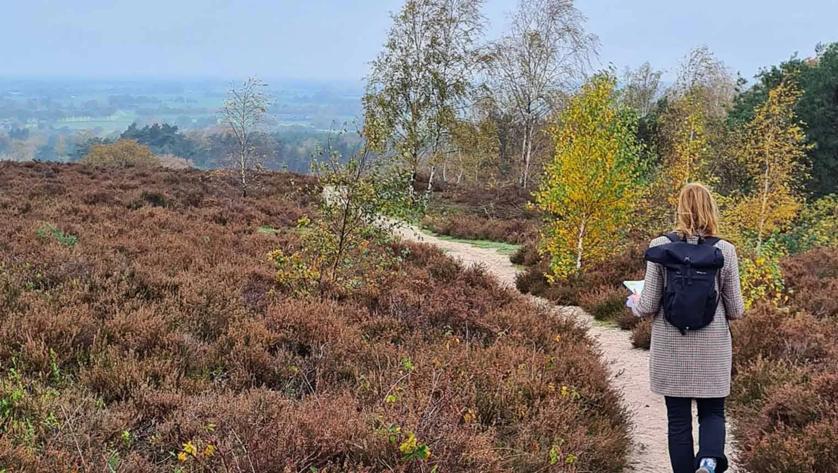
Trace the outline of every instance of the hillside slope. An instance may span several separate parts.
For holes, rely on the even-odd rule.
[[[303,297],[276,284],[276,269],[265,255],[278,247],[289,251],[302,242],[295,224],[301,217],[318,218],[313,204],[320,191],[313,179],[286,174],[264,175],[262,190],[243,200],[225,176],[197,171],[117,171],[62,165],[0,163],[0,424],[0,466],[8,471],[208,471],[576,471],[621,472],[628,448],[627,417],[587,332],[573,321],[538,307],[479,269],[467,269],[430,246],[395,242],[372,250],[390,256],[357,287],[339,297]]]

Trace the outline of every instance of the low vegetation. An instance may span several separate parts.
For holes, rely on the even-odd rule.
[[[573,322],[527,302],[514,291],[503,289],[480,269],[465,269],[435,249],[420,245],[372,242],[362,250],[380,255],[378,266],[364,267],[365,277],[336,291],[303,292],[282,283],[283,266],[267,255],[279,249],[290,256],[305,244],[306,220],[316,217],[320,187],[312,177],[266,173],[244,199],[234,176],[190,170],[93,168],[85,166],[1,163],[0,172],[0,313],[0,464],[9,471],[411,471],[623,471],[628,443],[627,416],[585,331]]]
[[[422,226],[436,233],[462,239],[495,241],[513,244],[523,244],[537,239],[540,220],[537,212],[528,208],[529,194],[514,185],[459,185],[451,184],[438,184],[431,196],[426,214],[421,222]]]
[[[833,471],[838,460],[838,337],[838,300],[834,297],[838,290],[838,250],[822,248],[786,258],[781,263],[785,278],[787,300],[780,304],[760,302],[747,312],[743,320],[733,324],[734,356],[734,379],[731,400],[735,421],[734,428],[740,445],[739,460],[749,471],[760,472],[825,473]]]
[[[734,374],[731,408],[739,451],[739,461],[746,471],[774,473],[786,472],[825,473],[832,471],[838,449],[838,399],[835,395],[838,390],[838,312],[838,249],[833,244],[778,259],[779,289],[777,297],[755,297],[743,320],[732,323],[734,350]],[[518,277],[518,287],[523,291],[541,295],[562,304],[580,305],[600,320],[612,320],[625,330],[631,330],[630,340],[636,348],[648,349],[651,341],[651,320],[640,320],[623,307],[626,291],[620,288],[620,280],[639,278],[643,272],[642,247],[638,247],[614,260],[610,266],[599,266],[573,279],[550,285],[543,273],[548,270],[545,262],[537,261]],[[743,272],[743,284],[759,288],[763,272],[756,271],[756,282]],[[804,241],[814,238],[809,234]],[[804,223],[799,228],[810,227]]]
[[[150,168],[162,165],[160,161],[147,146],[130,139],[123,139],[112,143],[94,144],[85,156],[81,160],[82,163],[89,166],[119,168]]]
[[[567,279],[561,280],[551,284],[547,276],[549,269],[549,257],[540,255],[534,243],[525,246],[513,257],[513,261],[519,261],[527,267],[518,275],[516,285],[521,292],[541,296],[559,305],[573,305],[582,307],[591,313],[598,313],[601,320],[617,321],[625,311],[616,309],[618,295],[621,302],[620,307],[624,309],[625,299],[628,294],[621,281],[642,279],[645,269],[643,254],[646,247],[645,243],[636,242],[606,264],[601,264]]]

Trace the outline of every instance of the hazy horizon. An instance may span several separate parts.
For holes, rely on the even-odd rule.
[[[360,83],[385,40],[392,11],[398,10],[403,0],[358,0],[349,5],[339,0],[317,0],[306,2],[251,0],[184,0],[180,2],[149,0],[141,4],[126,1],[84,0],[59,4],[45,0],[32,0],[2,7],[5,13],[0,21],[0,41],[9,46],[0,68],[0,78],[28,80],[193,80],[234,81],[253,75],[269,81],[292,81]],[[599,68],[612,65],[619,71],[648,61],[669,79],[685,54],[693,47],[707,45],[732,70],[749,80],[763,67],[786,60],[797,51],[803,57],[812,55],[816,44],[838,40],[831,18],[838,17],[838,4],[825,0],[808,1],[792,10],[777,1],[724,2],[719,0],[693,4],[660,0],[635,0],[629,5],[619,0],[578,0],[577,7],[588,17],[587,30],[600,38]],[[484,6],[488,38],[498,37],[506,27],[506,14],[518,3],[514,0],[488,0]]]

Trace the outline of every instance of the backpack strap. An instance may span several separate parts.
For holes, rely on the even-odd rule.
[[[663,234],[663,236],[667,237],[671,242],[686,241],[686,238],[681,238],[678,232],[673,231]],[[714,245],[719,242],[721,238],[713,236],[711,237],[699,237],[699,243],[701,244],[705,243],[710,245]]]
[[[718,288],[718,292],[716,304],[722,303],[723,293],[723,280],[721,276],[723,268],[718,268],[716,275],[717,282]],[[714,246],[723,239],[713,236],[711,237],[704,237],[699,240],[699,244],[706,244]]]

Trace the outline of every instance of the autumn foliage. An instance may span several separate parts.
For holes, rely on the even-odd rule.
[[[773,233],[784,230],[795,219],[802,204],[799,188],[806,174],[803,160],[808,147],[805,143],[805,133],[796,116],[794,109],[802,92],[790,81],[785,81],[769,91],[766,102],[755,109],[755,118],[744,127],[739,159],[751,180],[752,189],[734,204],[728,213],[731,225],[753,239],[758,253],[765,239]]]
[[[276,268],[266,255],[280,247],[290,254],[302,241],[296,222],[313,217],[320,188],[314,179],[286,174],[264,174],[261,187],[242,198],[234,176],[190,170],[121,170],[62,165],[4,163],[0,165],[0,301],[0,464],[9,471],[181,471],[185,472],[386,471],[513,471],[622,472],[628,444],[627,417],[585,330],[557,314],[531,304],[478,269],[467,270],[432,247],[396,243],[372,248],[390,256],[394,265],[368,272],[363,284],[336,297],[300,297],[277,283]]]
[[[436,233],[464,239],[497,241],[515,244],[521,244],[536,241],[540,219],[538,213],[528,207],[530,193],[522,190],[519,186],[509,183],[486,182],[481,184],[438,184],[430,200],[426,214],[422,220],[422,226]]]
[[[81,162],[89,166],[123,168],[148,168],[160,166],[161,162],[146,145],[140,144],[136,140],[128,139],[121,139],[114,143],[100,144],[93,145],[89,151],[83,158]]]
[[[550,257],[549,278],[565,278],[616,253],[639,194],[638,179],[638,162],[640,149],[635,138],[636,121],[617,105],[615,94],[615,79],[601,73],[588,82],[559,115],[551,129],[555,144],[555,156],[545,167],[545,175],[540,188],[534,196],[536,206],[550,217],[544,230],[545,234],[543,249]]]

